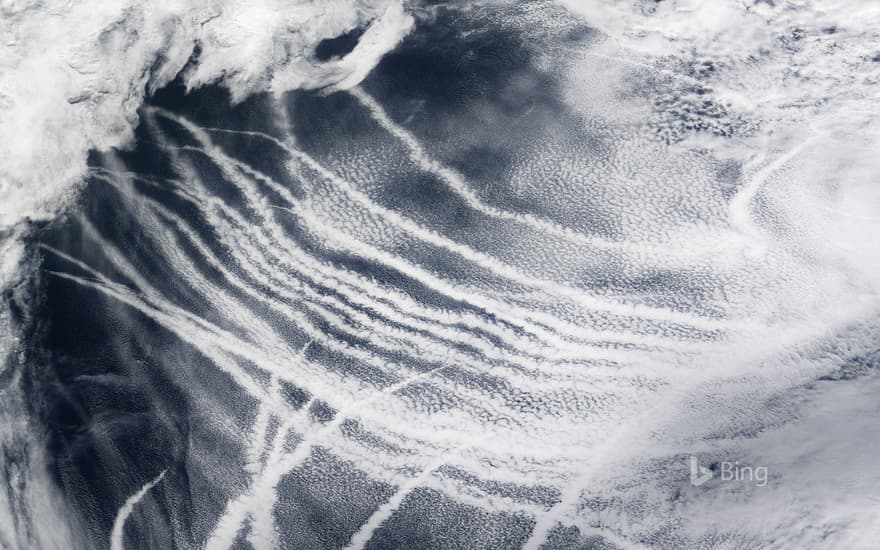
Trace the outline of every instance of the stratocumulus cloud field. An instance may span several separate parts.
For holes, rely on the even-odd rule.
[[[0,283],[2,287],[0,392],[0,548],[372,548],[871,548],[880,535],[878,327],[878,79],[880,75],[880,8],[853,0],[607,2],[599,0],[462,3],[280,0],[256,3],[171,1],[128,5],[93,2],[8,2],[0,4]]]

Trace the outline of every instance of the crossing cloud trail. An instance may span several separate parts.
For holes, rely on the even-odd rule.
[[[4,290],[0,324],[0,482],[0,548],[351,548],[867,548],[878,536],[878,452],[880,297],[878,150],[879,8],[855,0],[727,1],[399,2],[395,0],[275,1],[256,3],[173,1],[112,7],[96,2],[13,2],[0,5],[5,56],[0,61],[0,284]],[[719,464],[767,468],[766,483],[722,479]],[[715,473],[706,483],[691,483],[691,457]]]

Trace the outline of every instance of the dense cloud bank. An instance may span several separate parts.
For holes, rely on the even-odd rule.
[[[130,141],[144,95],[161,87],[182,73],[188,87],[220,82],[238,99],[259,91],[283,92],[290,89],[335,86],[343,89],[356,84],[409,30],[413,21],[397,0],[272,1],[253,3],[214,1],[109,2],[95,1],[57,1],[5,1],[0,8],[0,41],[4,46],[0,65],[0,195],[0,226],[8,227],[25,218],[40,219],[53,216],[83,176],[88,150],[123,146]],[[343,58],[319,62],[313,56],[317,44],[361,26],[369,26],[355,49]],[[196,47],[199,51],[197,60],[187,67]]]

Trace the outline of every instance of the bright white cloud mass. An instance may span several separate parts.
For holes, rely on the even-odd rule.
[[[71,268],[51,275],[139,314],[198,351],[253,409],[245,433],[223,413],[204,421],[242,449],[242,479],[201,523],[207,548],[227,548],[244,538],[257,548],[283,547],[284,480],[324,452],[381,486],[340,499],[371,503],[337,541],[314,536],[308,544],[368,548],[382,540],[421,488],[527,528],[513,543],[492,530],[487,547],[561,548],[567,528],[620,548],[869,548],[880,536],[877,354],[880,329],[880,4],[861,0],[562,0],[558,2],[470,2],[457,6],[395,0],[105,2],[97,0],[0,0],[0,287],[11,295],[0,312],[0,354],[13,356],[28,347],[20,325],[39,317],[10,307],[37,272],[31,256],[32,223],[70,212],[82,240],[101,250],[99,265],[42,242],[42,252]],[[17,492],[0,493],[0,548],[57,547],[81,536],[47,470],[41,428],[24,416],[26,395],[6,388],[7,404],[0,406],[0,446],[30,449],[31,471],[10,469]],[[330,140],[298,143],[300,135],[202,126],[192,116],[149,104],[151,95],[180,76],[192,94],[212,83],[229,89],[233,104],[266,92],[288,127],[323,121],[279,107],[295,89],[337,93],[353,115]],[[87,184],[89,153],[102,159],[90,175],[117,192],[173,283],[143,274],[135,256],[73,206]],[[432,112],[429,92],[400,99],[394,86],[367,86],[386,55],[436,37],[463,46],[449,64],[427,62],[413,69],[449,103]],[[112,548],[123,548],[147,522],[124,529],[175,480],[174,464],[160,464],[123,498],[112,521]],[[713,479],[698,487],[687,482],[691,454],[707,464],[729,461],[768,468],[767,486]],[[477,70],[462,84],[448,75],[485,55],[484,72],[521,59],[500,46],[502,32],[523,36],[529,62],[500,86]],[[123,157],[140,125],[171,168],[165,179],[132,172]],[[350,54],[318,60],[316,46],[357,29],[364,30]],[[249,158],[223,141],[230,136],[255,142],[266,158]],[[195,375],[174,373],[191,386],[193,403],[215,398]],[[292,406],[281,397],[286,384],[303,388],[303,404]],[[162,202],[144,188],[170,189],[175,201]],[[216,180],[231,188],[240,204],[216,193]],[[40,514],[57,516],[57,530],[35,522]],[[209,467],[216,457],[207,450],[189,450]],[[450,28],[422,40],[419,34],[439,23]],[[196,306],[174,298],[191,289]],[[585,25],[588,38],[566,40]]]
[[[43,219],[56,213],[83,175],[88,151],[127,145],[145,95],[167,84],[182,71],[198,45],[198,61],[183,75],[189,87],[221,82],[238,100],[255,92],[334,86],[344,88],[356,85],[389,49],[393,48],[412,26],[412,19],[397,0],[359,1],[352,0],[251,2],[187,1],[130,2],[13,1],[3,1],[0,34],[4,54],[0,60],[0,151],[0,190],[4,198],[0,211],[0,225],[9,226],[24,218]],[[369,28],[355,51],[341,59],[321,63],[313,59],[314,49],[319,42],[368,24]]]

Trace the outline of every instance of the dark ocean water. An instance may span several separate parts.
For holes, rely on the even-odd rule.
[[[403,363],[418,374],[445,367],[453,383],[505,391],[505,380],[443,364],[435,358],[408,354],[405,347],[376,348],[353,315],[365,315],[392,329],[432,337],[341,292],[327,274],[341,272],[394,290],[419,304],[505,326],[490,310],[440,292],[407,273],[358,251],[330,246],[302,219],[283,210],[291,201],[331,195],[340,204],[324,223],[350,226],[361,212],[313,173],[291,173],[288,153],[270,138],[292,144],[343,177],[371,186],[369,199],[449,238],[492,252],[511,238],[504,225],[482,217],[434,174],[420,170],[351,93],[294,92],[277,99],[261,94],[233,106],[225,89],[210,87],[187,93],[178,81],[149,98],[132,149],[91,157],[92,174],[74,209],[38,234],[41,253],[39,326],[30,353],[31,408],[48,430],[52,473],[75,511],[91,548],[109,548],[115,518],[126,499],[164,472],[124,525],[125,548],[199,548],[206,544],[226,506],[251,484],[250,435],[261,414],[261,399],[242,389],[236,376],[276,389],[277,407],[259,437],[276,438],[285,414],[301,414],[308,429],[280,436],[287,448],[333,421],[339,412],[297,376],[295,368],[281,381],[258,360],[234,354],[237,341],[261,347],[247,319],[259,319],[277,340],[267,354],[283,369],[288,358],[273,354],[301,350],[302,357],[333,374],[384,388],[400,378],[393,368],[383,371],[343,352],[352,347],[380,362]],[[464,174],[498,208],[531,213],[532,205],[494,185],[548,131],[543,121],[567,119],[553,76],[534,68],[528,35],[497,22],[490,11],[476,18],[440,12],[439,18],[415,32],[375,70],[362,88],[443,162]],[[340,548],[395,490],[393,483],[364,473],[330,444],[315,446],[304,461],[277,480],[277,502],[259,502],[275,524],[279,548]],[[534,521],[522,512],[488,511],[459,502],[435,487],[415,487],[369,540],[368,548],[515,548],[527,540]],[[491,276],[446,252],[405,239],[395,241],[376,237],[398,256],[459,282]],[[374,455],[381,472],[383,455],[417,452],[399,449],[354,418],[340,422],[337,429]],[[262,176],[240,170],[232,176],[174,116],[204,127],[267,134],[208,132],[215,148]],[[539,506],[551,506],[559,497],[555,489],[507,484],[483,489]],[[444,388],[414,387],[402,390],[417,409],[422,401],[443,409],[457,405]],[[357,32],[321,47],[318,58],[342,54],[357,41]],[[251,548],[252,516],[237,529],[235,548]],[[323,274],[283,252],[290,246],[322,263]],[[587,40],[590,32],[574,24],[560,44]],[[498,336],[477,327],[463,327],[502,349]],[[438,343],[477,356],[475,347],[437,337]],[[230,349],[221,349],[204,332],[223,331]],[[320,343],[296,320],[304,319],[327,339]],[[449,470],[454,475],[479,486],[479,478],[461,470]],[[285,196],[266,182],[267,177],[290,194]],[[575,133],[589,151],[592,138]],[[247,191],[234,177],[251,178]],[[315,308],[321,300],[336,307]],[[578,117],[568,113],[574,130]]]

